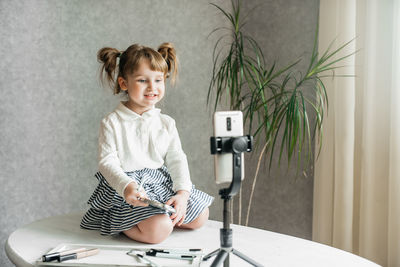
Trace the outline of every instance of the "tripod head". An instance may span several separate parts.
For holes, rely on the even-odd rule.
[[[212,154],[232,153],[232,160],[233,174],[232,181],[229,188],[220,189],[219,193],[223,199],[229,199],[233,196],[236,195],[240,188],[241,183],[242,157],[242,152],[248,152],[252,151],[253,143],[253,137],[249,135],[244,136],[232,137],[210,137],[210,149]]]

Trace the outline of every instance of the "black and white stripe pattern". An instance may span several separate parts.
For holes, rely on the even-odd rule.
[[[95,176],[100,182],[87,203],[91,206],[84,216],[81,222],[81,227],[85,229],[94,230],[100,230],[102,235],[113,235],[129,229],[141,221],[157,214],[167,214],[166,211],[151,206],[143,207],[135,207],[126,203],[124,199],[109,185],[101,173],[97,172]],[[158,169],[144,169],[132,172],[126,174],[139,184],[141,184],[146,193],[149,198],[164,203],[168,200],[175,194],[172,189],[172,180],[165,166]],[[186,224],[196,219],[205,208],[212,204],[213,198],[207,194],[192,187],[187,208],[186,216],[184,222]]]

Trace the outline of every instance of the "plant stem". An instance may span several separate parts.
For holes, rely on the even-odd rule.
[[[256,172],[254,176],[253,181],[251,192],[250,194],[248,207],[247,212],[246,221],[245,226],[248,226],[249,216],[252,202],[253,196],[255,189],[255,185],[256,183],[259,170],[262,158],[266,148],[269,143],[269,141],[265,143],[263,148],[260,154],[258,161]]]

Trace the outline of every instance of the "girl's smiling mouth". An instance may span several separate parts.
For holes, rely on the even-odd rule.
[[[147,98],[154,98],[158,96],[158,94],[150,93],[152,94],[145,94],[144,96]]]

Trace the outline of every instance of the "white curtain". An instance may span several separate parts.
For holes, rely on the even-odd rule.
[[[346,66],[334,72],[337,76],[350,74],[356,76],[328,78],[324,80],[327,87],[329,102],[329,109],[324,119],[322,147],[320,155],[315,164],[313,231],[313,240],[333,246],[354,253],[371,260],[383,266],[400,266],[400,13],[400,0],[320,0],[320,13],[319,50],[321,54],[334,39],[334,47],[338,47],[351,39],[356,38],[338,57],[356,50],[356,54],[340,64]]]

